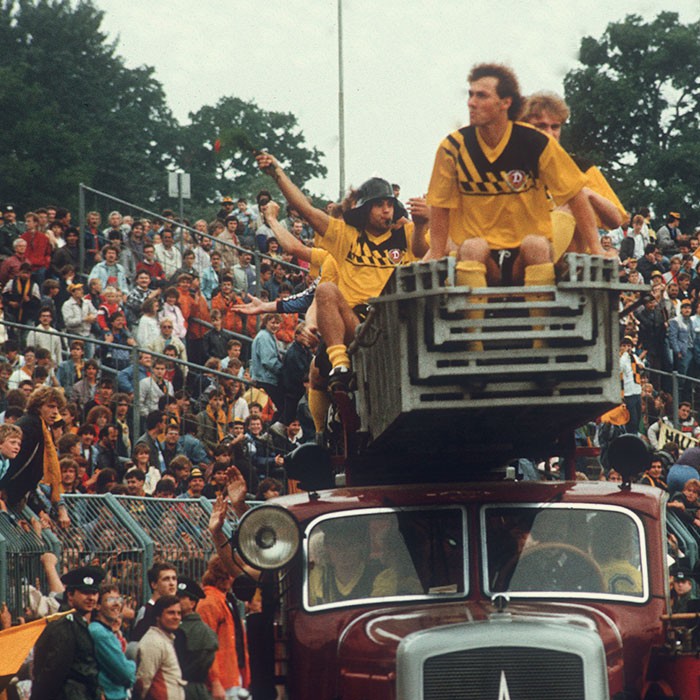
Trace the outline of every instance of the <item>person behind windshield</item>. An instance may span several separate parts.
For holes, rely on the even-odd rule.
[[[336,519],[322,524],[319,529],[323,532],[323,561],[312,568],[309,574],[309,603],[313,606],[372,597],[375,580],[383,567],[378,561],[369,559],[370,544],[368,523],[365,518],[354,518]]]

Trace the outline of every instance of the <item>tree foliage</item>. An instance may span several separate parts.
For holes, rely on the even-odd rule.
[[[580,67],[569,72],[565,79],[565,91],[572,115],[563,140],[566,147],[577,154],[588,157],[605,169],[625,205],[631,210],[651,205],[659,217],[670,210],[680,210],[685,216],[700,217],[700,30],[700,22],[682,25],[676,12],[664,12],[647,24],[637,15],[627,16],[624,21],[609,24],[601,39],[583,38],[580,50]]]
[[[5,0],[0,9],[0,169],[2,175],[2,197],[22,207],[51,202],[75,204],[79,181],[127,199],[145,200],[162,187],[166,165],[171,164],[177,124],[166,104],[164,92],[148,67],[128,69],[100,28],[104,14],[84,0],[74,4],[67,0]]]
[[[191,115],[191,124],[180,126],[171,113],[164,91],[150,67],[127,68],[102,28],[104,14],[88,0],[0,0],[0,203],[13,202],[21,213],[29,208],[50,203],[76,208],[79,182],[153,210],[175,203],[167,197],[167,170],[179,167],[191,173],[194,200],[188,203],[187,211],[193,214],[208,213],[221,194],[251,195],[272,183],[259,173],[251,150],[267,148],[280,157],[300,183],[327,172],[320,163],[321,153],[304,145],[304,138],[294,115],[265,111],[253,104],[230,96]],[[217,138],[222,146],[218,151],[213,147]]]
[[[220,98],[216,106],[205,106],[190,116],[191,124],[183,127],[180,142],[179,164],[186,170],[193,173],[193,196],[198,204],[211,203],[222,194],[252,198],[259,189],[271,189],[271,179],[260,175],[255,162],[255,150],[267,150],[277,157],[295,181],[301,184],[313,177],[323,176],[328,172],[321,162],[322,153],[315,148],[310,149],[305,146],[303,132],[299,129],[296,117],[289,113],[265,111],[255,104],[232,96]]]

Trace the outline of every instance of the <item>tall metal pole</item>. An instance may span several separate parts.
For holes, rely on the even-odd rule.
[[[345,139],[344,116],[344,87],[343,64],[343,36],[342,13],[342,0],[337,0],[338,22],[338,64],[339,86],[338,98],[339,108],[339,199],[342,200],[345,194]]]

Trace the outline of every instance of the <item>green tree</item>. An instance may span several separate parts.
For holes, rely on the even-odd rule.
[[[87,0],[72,3],[68,0],[4,0],[0,6],[0,196],[3,201],[13,201],[20,210],[51,202],[75,208],[79,181],[128,200],[158,204],[158,198],[165,195],[165,169],[171,164],[177,133],[177,124],[167,106],[162,86],[153,77],[153,69],[145,67],[128,69],[101,29],[103,14]]]
[[[259,172],[255,159],[255,150],[267,150],[277,157],[295,181],[301,185],[313,177],[324,177],[328,171],[321,163],[322,154],[317,148],[307,148],[296,118],[291,114],[263,110],[254,103],[230,96],[221,98],[215,106],[205,106],[190,116],[191,123],[181,129],[178,164],[192,175],[193,206],[210,211],[221,195],[242,196],[251,199],[259,189],[273,189],[273,181]]]
[[[652,205],[658,217],[671,210],[678,210],[695,221],[700,217],[700,64],[700,22],[681,24],[677,13],[664,12],[647,24],[637,15],[627,16],[624,21],[609,24],[601,39],[587,37],[582,40],[579,59],[582,66],[569,72],[564,81],[566,97],[573,113],[563,139],[564,145],[573,152],[590,158],[605,170],[622,201],[631,212],[642,206]]]

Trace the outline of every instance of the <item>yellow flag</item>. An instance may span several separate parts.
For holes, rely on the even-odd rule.
[[[34,645],[46,626],[47,622],[57,620],[73,611],[61,613],[0,631],[0,677],[8,676],[12,677],[17,673]]]

